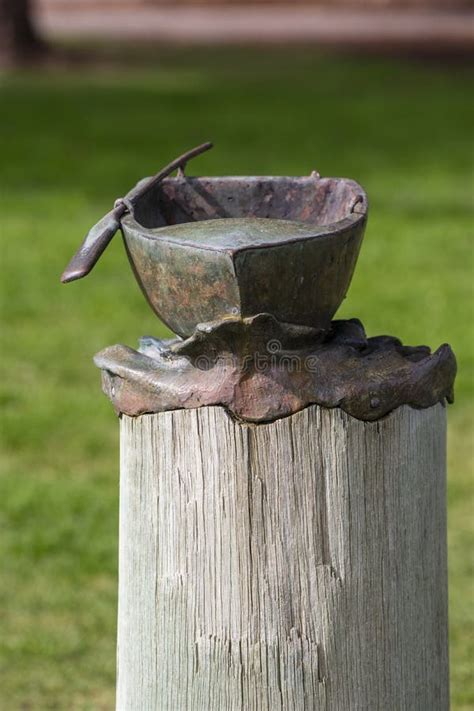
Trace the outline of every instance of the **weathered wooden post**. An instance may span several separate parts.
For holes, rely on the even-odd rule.
[[[121,225],[129,258],[150,303],[179,336],[173,341],[142,338],[138,352],[124,346],[109,347],[96,356],[105,389],[121,418],[120,537],[117,711],[255,711],[378,710],[435,711],[448,709],[445,459],[445,400],[451,400],[456,360],[446,344],[432,354],[427,347],[406,347],[393,337],[367,338],[359,321],[330,321],[348,288],[362,238],[367,210],[365,194],[354,181],[319,178],[186,178],[182,175],[156,183],[135,201],[122,201]],[[71,279],[90,268],[84,247],[79,269]]]

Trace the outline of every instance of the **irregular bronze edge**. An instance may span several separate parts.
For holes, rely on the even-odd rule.
[[[342,411],[346,415],[361,422],[368,424],[375,424],[389,417],[401,407],[409,407],[415,410],[426,410],[439,404],[443,407],[454,402],[454,398],[451,388],[449,393],[426,404],[418,405],[412,402],[403,402],[394,406],[382,414],[371,417],[369,412],[365,418],[362,413],[356,413],[352,408],[339,404],[330,405],[317,400],[310,400],[299,408],[268,418],[252,418],[239,415],[228,406],[222,403],[206,404],[198,406],[186,407],[185,405],[162,408],[154,408],[140,407],[136,409],[121,408],[110,395],[106,382],[107,378],[121,379],[120,377],[103,369],[102,374],[102,390],[112,403],[115,413],[119,418],[123,415],[134,418],[143,416],[183,410],[196,410],[205,407],[221,407],[232,420],[245,425],[266,425],[271,424],[279,420],[288,418],[313,406],[317,406],[323,409],[333,410],[337,409]]]
[[[124,414],[132,417],[182,409],[197,409],[203,406],[219,406],[224,408],[232,418],[243,423],[262,424],[273,422],[296,413],[312,405],[330,409],[338,408],[349,416],[364,422],[378,422],[400,407],[408,406],[414,409],[426,409],[439,403],[443,405],[454,402],[453,386],[457,369],[455,355],[448,344],[442,344],[434,354],[427,356],[428,366],[414,389],[409,380],[401,384],[398,396],[390,396],[383,407],[374,406],[372,401],[377,400],[377,391],[372,392],[372,399],[342,397],[338,399],[322,398],[313,393],[301,398],[298,405],[276,408],[270,416],[253,416],[245,413],[245,408],[240,410],[217,398],[198,404],[187,404],[182,392],[176,394],[174,403],[170,402],[170,396],[162,406],[158,405],[160,391],[155,382],[141,383],[138,387],[127,375],[127,369],[123,369],[122,374],[111,371],[104,356],[110,349],[98,353],[94,359],[96,364],[102,371],[102,389],[111,401],[117,414]],[[146,359],[144,355],[127,348],[130,353]],[[423,375],[429,381],[423,384]],[[437,374],[433,382],[433,373]]]

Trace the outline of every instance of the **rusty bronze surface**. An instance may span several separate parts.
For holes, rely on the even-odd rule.
[[[230,317],[247,318],[263,312],[270,313],[279,321],[327,329],[349,286],[362,241],[367,215],[367,201],[363,189],[352,180],[333,178],[322,179],[316,174],[306,177],[265,177],[169,178],[147,193],[136,206],[134,212],[123,217],[121,225],[127,252],[135,275],[152,308],[174,333],[184,337],[190,336],[198,323],[215,321]]]
[[[112,210],[108,213],[95,225],[91,228],[77,252],[71,260],[61,276],[61,281],[65,283],[79,279],[87,275],[95,265],[105,249],[120,227],[120,220],[128,210],[133,211],[135,206],[148,191],[155,187],[166,177],[177,169],[183,170],[188,161],[213,147],[211,142],[207,142],[183,154],[169,164],[154,176],[141,181],[123,198],[117,200]]]
[[[189,338],[162,341],[143,337],[138,351],[122,345],[110,346],[95,356],[95,364],[102,369],[103,388],[117,411],[131,416],[182,408],[195,408],[207,405],[223,405],[237,418],[253,422],[270,421],[293,413],[313,403],[328,407],[339,407],[355,418],[368,421],[377,420],[401,405],[423,408],[445,401],[452,402],[456,363],[452,349],[445,343],[433,354],[427,346],[408,347],[395,338],[386,335],[368,339],[359,320],[333,321],[328,330],[280,323],[271,314],[261,314],[247,319],[231,318],[197,327]]]

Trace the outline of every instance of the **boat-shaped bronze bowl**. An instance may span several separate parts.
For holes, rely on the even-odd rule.
[[[155,313],[178,335],[188,338],[199,323],[219,321],[228,317],[250,317],[260,313],[270,313],[280,322],[303,325],[326,330],[346,294],[356,263],[367,218],[367,200],[363,189],[351,179],[321,178],[314,174],[307,177],[178,177],[165,179],[145,194],[121,220],[121,228],[127,252],[136,278]]]

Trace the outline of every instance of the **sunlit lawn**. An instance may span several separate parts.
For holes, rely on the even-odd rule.
[[[84,69],[71,74],[60,71],[2,77],[0,88],[0,162],[3,314],[2,385],[4,451],[0,495],[0,591],[0,709],[111,709],[114,697],[118,480],[118,425],[110,405],[102,394],[91,356],[103,346],[121,341],[133,346],[140,335],[163,333],[133,280],[118,237],[89,278],[67,286],[59,285],[60,273],[87,230],[137,179],[154,171],[187,148],[211,138],[216,148],[193,163],[193,171],[211,174],[305,174],[316,168],[323,174],[355,177],[366,187],[371,203],[369,226],[353,284],[340,315],[361,317],[369,334],[391,333],[412,344],[451,342],[460,362],[455,405],[450,407],[449,514],[451,661],[453,710],[474,708],[474,686],[470,678],[474,646],[474,608],[472,592],[473,534],[472,472],[473,254],[470,227],[473,112],[467,102],[471,81],[465,67],[415,64],[392,60],[323,57],[307,49],[166,51],[135,71]]]

